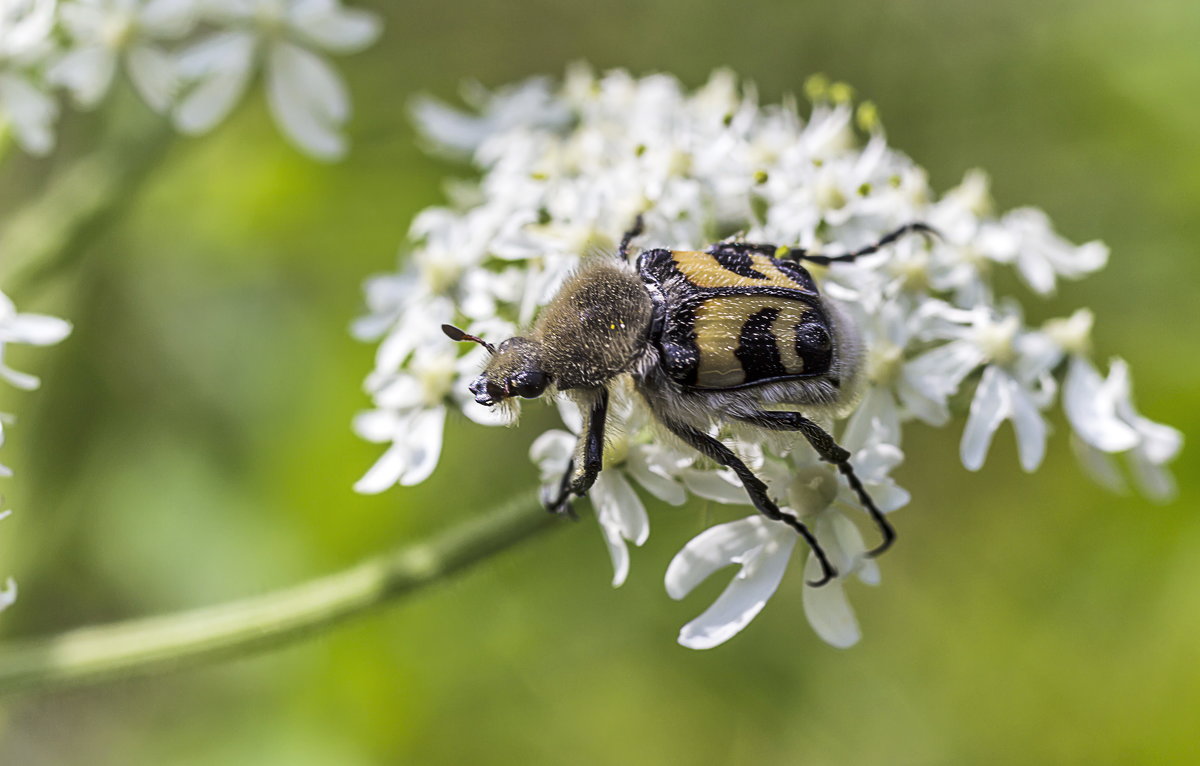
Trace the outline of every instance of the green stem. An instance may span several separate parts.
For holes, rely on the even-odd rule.
[[[460,524],[427,541],[405,546],[363,561],[343,571],[265,595],[189,611],[73,630],[45,638],[0,644],[0,692],[72,686],[159,673],[259,651],[320,633],[353,617],[400,598],[492,556],[556,524],[530,492],[491,512]]]

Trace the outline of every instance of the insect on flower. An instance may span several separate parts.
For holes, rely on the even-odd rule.
[[[622,239],[615,258],[596,257],[586,261],[543,310],[527,336],[512,337],[496,346],[448,324],[441,327],[452,340],[478,342],[491,353],[489,363],[469,387],[477,403],[491,407],[513,397],[536,398],[547,392],[565,392],[586,416],[574,456],[557,489],[542,498],[548,510],[569,514],[571,496],[585,496],[601,471],[611,382],[628,374],[656,420],[670,433],[711,460],[734,471],[759,513],[787,524],[803,537],[821,564],[822,577],[811,585],[824,585],[838,574],[809,528],[770,499],[767,486],[729,447],[709,434],[711,425],[732,422],[772,431],[794,431],[803,435],[823,460],[836,465],[879,528],[884,540],[869,555],[879,555],[894,542],[895,531],[866,491],[850,463],[850,453],[803,413],[778,407],[796,406],[809,413],[840,410],[853,403],[861,362],[859,335],[846,315],[822,295],[802,261],[823,265],[850,261],[872,253],[909,233],[935,234],[931,227],[916,222],[900,227],[869,246],[837,256],[820,255],[800,249],[731,241],[716,243],[704,251],[644,250],[632,267],[629,262],[630,243],[643,231],[641,217]]]

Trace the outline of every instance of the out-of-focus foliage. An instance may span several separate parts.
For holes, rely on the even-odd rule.
[[[537,479],[525,457],[530,439],[548,424],[527,406],[526,427],[511,432],[451,421],[441,466],[425,484],[368,498],[349,490],[377,453],[349,431],[372,350],[348,339],[364,275],[388,269],[414,212],[442,199],[441,178],[462,170],[420,154],[405,110],[415,92],[450,97],[464,77],[495,85],[535,73],[560,73],[567,61],[671,72],[695,86],[716,66],[730,66],[774,101],[818,70],[852,83],[879,106],[892,142],[930,170],[934,188],[948,188],[971,166],[988,168],[999,207],[1043,206],[1070,240],[1104,239],[1114,254],[1107,270],[1044,305],[1048,317],[1082,304],[1097,307],[1096,356],[1123,355],[1137,373],[1137,401],[1148,416],[1196,434],[1198,356],[1192,286],[1200,282],[1200,174],[1197,40],[1200,8],[1187,2],[864,3],[604,4],[377,3],[385,34],[371,50],[339,62],[357,108],[345,162],[320,166],[281,143],[262,104],[244,103],[229,122],[205,139],[180,139],[75,267],[15,298],[24,309],[67,317],[77,330],[63,345],[8,360],[46,381],[35,396],[0,390],[0,411],[18,412],[22,436],[4,447],[19,480],[0,487],[18,513],[3,523],[0,563],[21,582],[22,598],[0,621],[11,636],[228,599],[338,568],[379,547],[454,523]],[[916,428],[897,478],[918,498],[900,518],[902,539],[888,557],[887,588],[853,593],[866,639],[846,653],[826,646],[805,628],[798,580],[789,579],[751,632],[701,655],[673,643],[695,603],[666,603],[657,577],[681,543],[727,512],[720,507],[651,508],[655,533],[634,558],[641,576],[613,593],[605,549],[585,519],[388,612],[292,649],[189,673],[87,690],[5,700],[0,728],[0,764],[751,763],[1196,762],[1200,753],[1193,731],[1200,704],[1200,529],[1195,458],[1186,449],[1174,466],[1181,496],[1167,507],[1109,494],[1085,479],[1060,438],[1035,476],[1020,473],[1006,426],[984,471],[973,475],[957,467],[957,440]],[[0,184],[3,217],[100,136],[103,113],[65,120],[54,159],[8,158]]]

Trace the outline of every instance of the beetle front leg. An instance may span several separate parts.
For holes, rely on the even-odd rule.
[[[574,456],[568,465],[557,492],[544,500],[545,507],[551,512],[575,517],[570,501],[572,496],[585,496],[595,481],[603,465],[604,438],[609,398],[607,390],[602,388],[589,408],[584,412],[584,422]]]

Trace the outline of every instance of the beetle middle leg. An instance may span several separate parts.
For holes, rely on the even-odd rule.
[[[805,524],[793,515],[783,513],[769,497],[766,484],[730,449],[720,441],[688,425],[671,421],[660,417],[660,422],[683,441],[707,457],[722,465],[732,469],[738,476],[757,510],[770,519],[786,523],[802,536],[820,563],[822,570],[822,579],[807,582],[810,586],[819,587],[837,577],[837,571],[829,560],[825,552],[813,534]]]
[[[601,388],[595,399],[584,414],[585,420],[576,449],[576,455],[570,460],[556,493],[542,499],[548,511],[558,514],[563,514],[576,518],[570,502],[571,496],[585,496],[594,483],[603,465],[604,438],[609,398],[607,390]]]
[[[845,477],[848,483],[880,530],[883,540],[877,547],[866,552],[868,556],[875,557],[886,551],[894,542],[897,536],[895,529],[876,505],[857,476],[849,460],[850,453],[835,442],[832,436],[817,424],[797,412],[783,411],[758,411],[748,415],[733,417],[762,428],[783,431],[797,431],[801,433],[824,461],[834,464]]]

